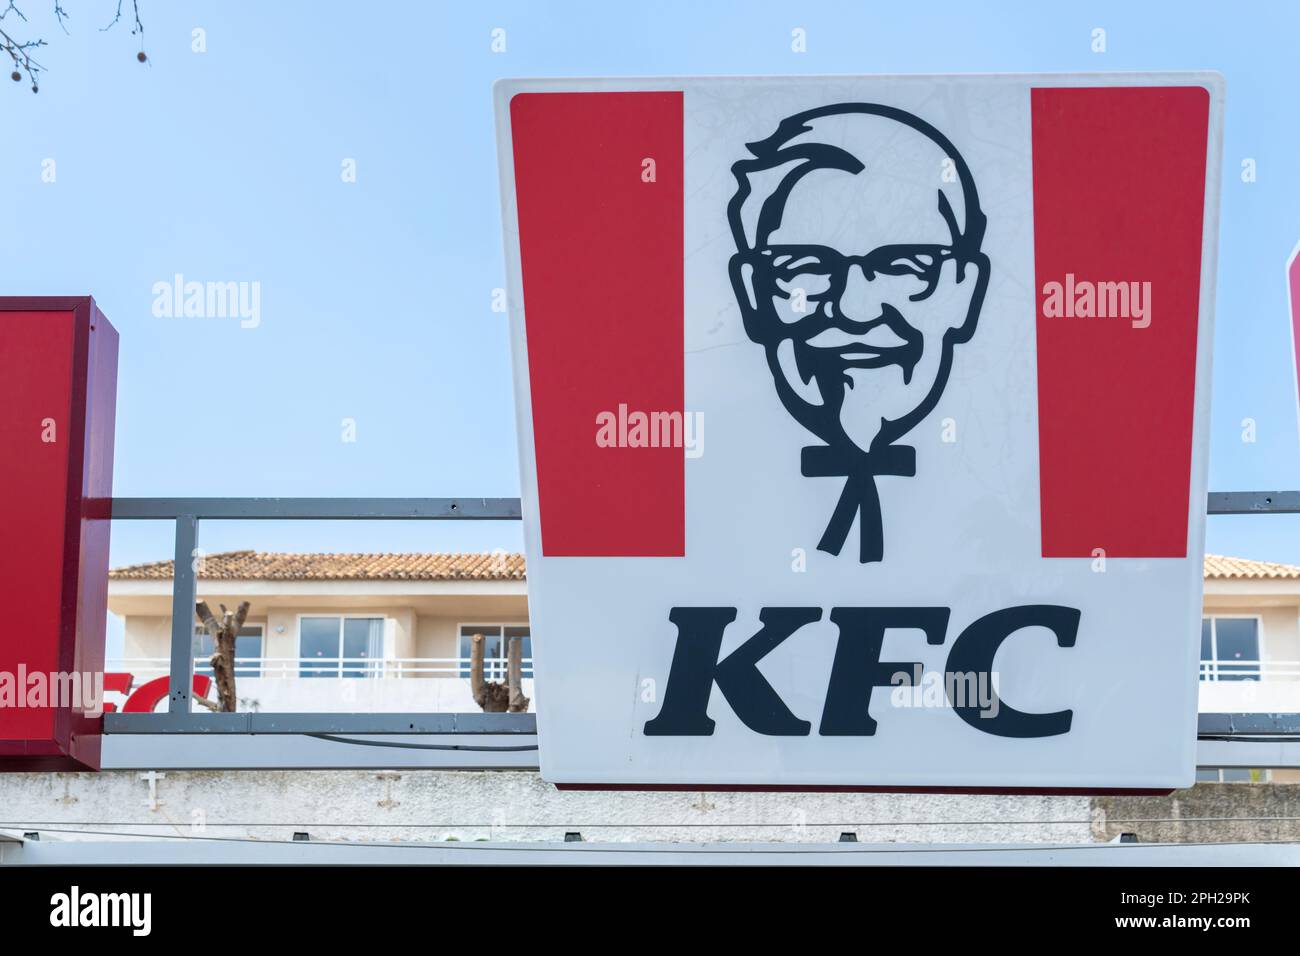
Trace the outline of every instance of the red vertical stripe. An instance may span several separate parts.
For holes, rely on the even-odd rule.
[[[20,666],[28,673],[60,671],[61,627],[66,615],[64,581],[68,496],[81,492],[68,486],[69,457],[73,444],[81,440],[73,421],[75,319],[72,312],[0,312],[0,519],[5,545],[0,551],[0,577],[6,619],[0,631],[0,670],[16,681]],[[0,741],[47,741],[53,738],[56,708],[15,706],[0,707]]]
[[[608,412],[684,412],[683,173],[682,93],[678,92],[517,93],[510,105],[528,355],[543,553],[548,556],[681,556],[684,552],[684,450],[680,447],[602,447],[597,444],[598,415]]]
[[[1035,89],[1031,92],[1035,261],[1038,298],[1037,341],[1042,540],[1044,557],[1086,557],[1099,548],[1111,557],[1183,557],[1186,553],[1209,99],[1200,87]],[[1077,297],[1081,283],[1150,282],[1149,327],[1137,329],[1129,318],[1048,316],[1047,283],[1066,284],[1073,275]]]
[[[1292,348],[1297,387],[1300,388],[1300,246],[1298,246],[1287,265],[1288,295],[1292,333]],[[1299,402],[1300,395],[1296,395]]]

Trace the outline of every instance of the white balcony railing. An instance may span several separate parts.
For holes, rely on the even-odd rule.
[[[385,713],[467,713],[476,711],[469,680],[470,660],[458,658],[400,658],[396,659],[261,657],[236,661],[240,710],[294,713]],[[1203,662],[1200,669],[1199,710],[1204,713],[1291,713],[1300,710],[1300,661]],[[133,690],[169,673],[170,659],[163,657],[133,657],[108,661],[106,672],[131,674]],[[492,681],[505,681],[507,662],[497,659],[485,661],[485,676]],[[523,660],[524,694],[534,699],[532,659]],[[211,676],[208,658],[196,658],[193,663],[195,676]],[[166,694],[160,695],[154,709],[166,704]],[[111,702],[120,708],[125,704],[112,696]],[[118,685],[115,693],[132,694]]]
[[[352,678],[469,677],[470,664],[469,658],[395,658],[391,659],[259,657],[239,659],[236,663],[236,677],[287,679],[320,677]],[[1254,661],[1202,662],[1199,675],[1201,681],[1300,681],[1300,661]],[[165,657],[135,657],[108,660],[105,671],[132,673],[139,682],[168,673],[170,661]],[[485,678],[495,681],[505,681],[507,662],[500,659],[485,660]],[[195,674],[212,674],[208,658],[194,658]],[[532,658],[522,660],[524,678],[532,678]]]
[[[1236,660],[1232,661],[1201,661],[1199,678],[1202,682],[1225,681],[1258,681],[1267,682],[1300,680],[1300,661],[1285,661]]]
[[[338,678],[373,679],[392,678],[469,678],[471,662],[468,658],[313,658],[259,657],[238,659],[235,665],[235,677],[282,679]],[[165,657],[134,657],[108,660],[105,667],[106,672],[123,672],[133,674],[137,684],[168,673],[171,661]],[[485,660],[485,679],[493,681],[506,680],[507,661],[499,659]],[[194,673],[210,676],[212,672],[208,657],[194,659]],[[522,677],[533,677],[531,657],[522,660]]]

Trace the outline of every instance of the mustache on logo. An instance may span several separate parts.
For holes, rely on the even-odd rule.
[[[816,374],[843,373],[849,368],[879,368],[891,365],[900,366],[905,384],[909,384],[915,367],[923,354],[924,342],[922,333],[910,324],[897,309],[888,304],[883,304],[879,317],[862,323],[842,316],[823,318],[821,330],[802,339],[796,339],[795,357],[799,374],[806,385]]]

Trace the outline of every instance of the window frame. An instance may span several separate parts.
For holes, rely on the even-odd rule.
[[[343,655],[344,621],[348,619],[379,620],[383,623],[384,637],[387,638],[389,615],[382,613],[359,613],[299,612],[296,616],[296,660],[295,677],[299,679],[317,679],[331,677],[335,679],[367,679],[377,675],[370,673],[360,675],[346,674]],[[304,618],[338,619],[339,626],[338,654],[332,658],[323,658],[322,661],[332,660],[338,664],[335,674],[321,673],[303,674],[304,665],[302,623]],[[374,659],[374,664],[361,665],[367,669],[376,667],[387,659],[382,655]],[[356,665],[351,665],[352,670],[356,670]]]
[[[1246,784],[1247,785],[1272,783],[1271,768],[1198,768],[1196,783]],[[1227,774],[1243,772],[1248,776],[1244,779],[1228,779]],[[1205,779],[1205,775],[1214,774],[1213,779]]]
[[[1228,613],[1222,614],[1211,612],[1202,614],[1202,622],[1209,620],[1211,627],[1211,660],[1201,659],[1198,668],[1200,679],[1213,682],[1243,680],[1262,681],[1264,661],[1263,616],[1259,614],[1242,614]],[[1256,660],[1258,671],[1255,675],[1244,675],[1230,670],[1221,673],[1219,669],[1224,662],[1219,658],[1216,620],[1251,620],[1255,622]],[[1234,662],[1226,661],[1230,667]]]

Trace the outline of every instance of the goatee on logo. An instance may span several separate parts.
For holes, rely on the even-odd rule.
[[[841,553],[856,517],[861,563],[882,561],[885,541],[876,476],[915,476],[915,448],[895,443],[932,412],[949,378],[955,346],[973,336],[989,278],[989,261],[981,248],[986,222],[972,177],[963,158],[943,134],[909,112],[877,104],[842,102],[786,117],[771,136],[748,146],[753,156],[732,165],[738,188],[727,209],[737,251],[730,261],[730,277],[750,339],[764,347],[780,400],[792,417],[824,443],[803,449],[800,472],[807,478],[843,478],[844,486],[817,548],[835,555]]]

